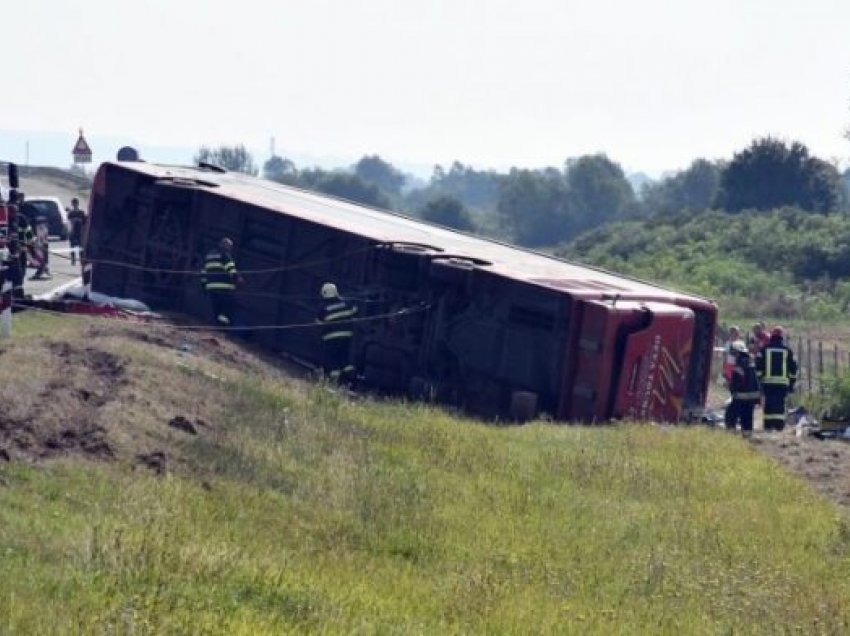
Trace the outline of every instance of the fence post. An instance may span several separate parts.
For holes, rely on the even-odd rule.
[[[833,353],[833,374],[838,377],[839,374],[839,354],[838,345],[835,343]]]
[[[0,286],[0,337],[7,338],[11,337],[12,325],[12,281],[4,280]]]
[[[810,339],[807,339],[807,354],[806,359],[807,379],[808,391],[811,393],[813,389],[812,366],[812,344]]]

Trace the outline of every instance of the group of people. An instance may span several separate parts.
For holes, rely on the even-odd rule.
[[[355,367],[352,360],[353,321],[358,313],[358,307],[341,296],[335,283],[325,282],[318,291],[322,303],[315,320],[321,330],[322,352],[322,369],[326,377],[334,382],[349,385],[355,380]],[[234,329],[236,333],[240,333],[241,326],[235,294],[238,286],[245,282],[239,273],[233,255],[233,241],[226,236],[219,241],[218,245],[205,254],[203,268],[201,272],[201,283],[210,301],[213,324],[224,329]]]
[[[785,341],[786,335],[784,328],[778,325],[768,332],[763,322],[757,322],[747,341],[743,340],[741,330],[736,326],[730,327],[728,340],[724,350],[723,374],[731,395],[725,414],[725,427],[734,431],[739,424],[743,434],[748,437],[752,435],[755,406],[761,403],[763,407],[764,431],[783,431],[785,424],[785,403],[788,394],[794,391],[797,379],[797,364],[792,351]]]
[[[7,207],[8,217],[5,233],[0,233],[0,247],[3,253],[2,263],[5,278],[11,281],[13,298],[24,298],[24,284],[27,268],[32,266],[36,270],[30,280],[45,280],[51,278],[49,262],[48,221],[42,216],[36,216],[32,221],[27,211],[27,202],[25,192],[12,189]],[[86,218],[85,212],[80,208],[78,198],[73,198],[71,206],[67,211],[72,264],[76,264],[76,256],[81,247],[83,230]]]

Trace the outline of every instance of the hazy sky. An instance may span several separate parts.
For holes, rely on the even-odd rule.
[[[75,131],[81,124],[89,135],[108,135],[154,145],[196,147],[201,144],[244,143],[264,162],[274,135],[278,154],[356,158],[373,152],[394,163],[449,164],[453,159],[483,168],[560,166],[567,157],[603,151],[627,170],[662,171],[686,167],[695,157],[728,158],[757,136],[772,135],[805,143],[815,155],[844,162],[850,155],[850,142],[841,136],[850,124],[850,1],[846,0],[441,0],[202,0],[28,0],[2,3],[4,63],[0,131]]]

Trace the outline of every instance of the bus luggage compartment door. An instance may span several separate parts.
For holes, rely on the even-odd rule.
[[[644,303],[651,319],[645,329],[626,334],[623,340],[623,356],[612,416],[632,419],[675,422],[680,419],[686,392],[686,377],[693,345],[694,331],[694,312],[687,308],[664,303]]]

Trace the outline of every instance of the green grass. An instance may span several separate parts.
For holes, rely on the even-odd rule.
[[[0,464],[0,633],[255,634],[259,633],[586,634],[846,633],[850,626],[850,519],[739,438],[702,428],[664,428],[645,425],[570,427],[540,423],[519,427],[495,427],[457,419],[429,407],[367,401],[351,403],[321,385],[306,392],[250,374],[209,395],[229,414],[212,433],[184,438],[180,450],[191,466],[159,477],[128,462],[97,463],[71,458],[42,465]]]

